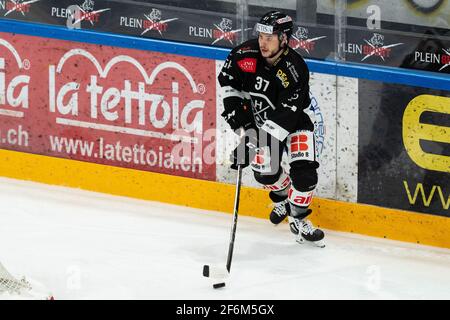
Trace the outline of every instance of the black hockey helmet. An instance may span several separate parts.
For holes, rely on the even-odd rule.
[[[293,22],[291,17],[279,11],[271,11],[266,13],[255,26],[255,32],[258,33],[278,34],[280,37],[284,33],[287,37],[288,41],[293,31]]]

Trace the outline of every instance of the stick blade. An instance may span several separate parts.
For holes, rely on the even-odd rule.
[[[205,277],[209,277],[210,273],[209,269],[210,271],[209,265],[204,265],[203,268],[203,276]]]
[[[222,288],[226,286],[225,281],[225,280],[229,275],[229,271],[225,268],[215,266],[205,265],[203,267],[203,276],[209,278],[214,281],[213,283],[213,287],[214,289],[218,289]]]
[[[227,278],[229,275],[229,273],[227,269],[223,267],[216,266],[204,265],[203,268],[203,276],[205,277],[219,279]]]

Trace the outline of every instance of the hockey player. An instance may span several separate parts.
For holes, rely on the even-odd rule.
[[[314,122],[309,113],[310,100],[309,93],[309,70],[302,57],[287,45],[294,26],[291,17],[278,11],[271,11],[264,15],[254,27],[259,39],[249,40],[233,49],[227,58],[218,78],[223,94],[224,111],[221,116],[228,122],[232,130],[245,130],[240,143],[231,156],[232,168],[236,170],[238,163],[244,167],[251,165],[255,179],[270,191],[269,195],[274,204],[269,220],[274,224],[278,224],[288,217],[291,231],[296,235],[296,241],[301,243],[306,241],[323,247],[324,234],[322,230],[315,228],[307,218],[313,212],[309,208],[318,180],[317,169],[319,165],[315,149]],[[280,165],[283,151],[287,151],[289,171],[285,172]]]

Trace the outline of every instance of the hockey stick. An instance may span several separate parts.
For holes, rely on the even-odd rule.
[[[240,194],[242,175],[242,165],[238,164],[238,169],[235,196],[234,208],[232,229],[231,230],[229,246],[227,261],[226,266],[226,270],[219,268],[210,267],[209,265],[204,265],[203,270],[203,276],[217,279],[219,280],[212,285],[214,289],[225,287],[224,279],[229,275],[231,267],[236,231],[238,216],[238,210],[239,206]]]

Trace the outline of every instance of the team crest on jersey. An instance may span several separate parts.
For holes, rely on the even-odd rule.
[[[256,72],[256,66],[257,62],[255,58],[244,58],[246,59],[239,60],[237,63],[240,68],[243,72],[254,73]]]

